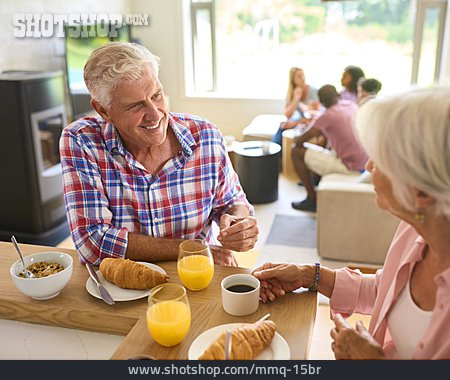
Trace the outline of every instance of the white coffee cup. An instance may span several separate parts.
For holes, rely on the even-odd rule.
[[[259,301],[260,283],[257,278],[249,274],[235,274],[226,277],[221,281],[222,304],[225,311],[229,314],[236,316],[244,316],[256,312],[259,306]],[[249,291],[239,292],[235,290],[245,290],[241,287],[250,287]],[[240,289],[233,288],[230,290],[231,287],[241,285]]]

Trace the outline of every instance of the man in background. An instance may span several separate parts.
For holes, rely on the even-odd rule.
[[[307,192],[307,197],[299,202],[292,202],[292,207],[297,210],[316,212],[316,193],[311,178],[311,172],[321,176],[333,173],[356,174],[362,171],[368,158],[366,153],[354,134],[353,125],[353,119],[357,110],[356,104],[347,100],[341,100],[334,86],[330,85],[324,85],[318,90],[319,100],[326,110],[308,126],[308,130],[294,141],[294,147],[292,151],[293,164]],[[327,139],[329,149],[306,142],[321,134]]]

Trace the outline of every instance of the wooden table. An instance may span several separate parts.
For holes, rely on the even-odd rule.
[[[15,286],[9,274],[9,267],[19,258],[11,243],[0,242],[0,318],[114,334],[127,335],[111,359],[125,359],[131,356],[145,354],[160,359],[187,359],[187,352],[192,341],[202,332],[217,325],[238,322],[253,322],[267,313],[271,313],[271,318],[277,325],[277,330],[289,344],[291,352],[291,359],[307,359],[310,346],[316,313],[317,295],[306,291],[291,293],[273,303],[265,304],[261,303],[257,312],[247,317],[236,317],[226,314],[221,306],[220,281],[227,275],[237,273],[249,273],[250,269],[216,266],[213,280],[206,290],[195,292],[187,291],[192,313],[191,327],[188,335],[182,343],[172,348],[166,348],[159,345],[151,338],[146,328],[145,315],[147,304],[147,298],[128,302],[118,302],[114,305],[110,306],[88,294],[85,287],[88,276],[87,270],[79,262],[76,252],[70,249],[54,248],[20,244],[25,255],[39,252],[55,250],[71,254],[74,259],[73,275],[68,284],[57,297],[44,301],[37,301],[21,293]],[[176,262],[162,262],[157,264],[164,268],[170,276],[169,282],[180,283],[176,270]]]

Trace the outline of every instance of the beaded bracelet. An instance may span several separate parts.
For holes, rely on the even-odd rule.
[[[312,291],[310,292],[316,291],[319,284],[320,278],[320,264],[321,263],[317,262],[315,264],[315,278],[314,283],[310,288],[309,286],[309,291]]]

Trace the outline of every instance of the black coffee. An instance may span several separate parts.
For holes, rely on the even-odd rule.
[[[240,284],[236,284],[238,285],[233,285],[229,287],[226,288],[228,291],[238,293],[244,293],[249,292],[255,290],[255,287],[248,285]]]

